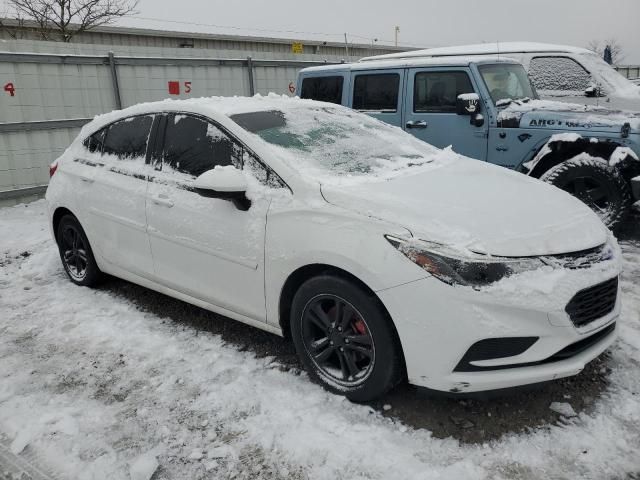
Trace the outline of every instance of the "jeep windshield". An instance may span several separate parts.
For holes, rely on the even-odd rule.
[[[486,86],[494,103],[498,107],[506,106],[513,101],[525,101],[531,99],[537,99],[537,93],[531,84],[528,76],[523,66],[516,64],[485,64],[478,67],[481,75]]]
[[[333,176],[351,176],[387,174],[430,163],[438,150],[399,129],[368,116],[342,107],[319,106],[300,101],[300,105],[282,110],[258,111],[230,115],[231,119],[246,130],[256,135],[283,153],[295,163],[295,168],[301,171],[320,170]]]

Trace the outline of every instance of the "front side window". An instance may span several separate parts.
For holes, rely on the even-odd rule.
[[[505,64],[483,64],[478,67],[483,80],[495,105],[499,107],[508,105],[512,101],[528,99],[536,99],[537,95],[530,82],[526,72],[521,64]]]
[[[536,88],[540,90],[561,91],[578,91],[582,92],[591,85],[591,75],[579,64],[573,59],[566,57],[535,57],[530,61],[529,74]]]
[[[148,140],[153,122],[153,116],[149,115],[126,118],[114,123],[108,127],[104,141],[103,154],[116,156],[120,159],[127,159],[144,158],[146,154]]]
[[[187,115],[176,115],[168,117],[168,123],[166,128],[163,159],[163,164],[173,169],[196,177],[218,165],[224,166],[233,164],[234,150],[234,144],[228,136],[213,124],[203,119]]]
[[[396,112],[398,103],[400,76],[396,73],[378,74],[356,75],[354,84],[353,101],[352,105],[354,109],[362,111],[390,112]]]
[[[327,102],[331,103],[340,104],[342,103],[342,97],[344,78],[341,76],[329,76],[325,77],[318,77],[304,78],[302,82],[301,98]]]
[[[448,72],[422,72],[416,73],[414,83],[414,101],[413,112],[455,113],[458,94],[474,93],[468,74],[462,71],[450,71]]]

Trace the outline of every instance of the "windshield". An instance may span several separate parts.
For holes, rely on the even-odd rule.
[[[281,111],[273,110],[236,114],[229,117],[246,130],[257,135],[265,141],[288,154],[296,169],[302,173],[310,167],[314,170],[320,169],[332,175],[342,175],[357,176],[395,172],[431,162],[438,150],[395,127],[389,125],[366,115],[348,109],[325,106],[311,106],[307,104]]]
[[[526,72],[522,65],[514,64],[486,64],[478,67],[482,77],[493,101],[496,106],[504,106],[509,105],[510,101],[528,99],[536,99],[537,95],[530,82]]]
[[[598,55],[594,53],[582,53],[580,56],[584,63],[591,71],[597,84],[599,79],[603,81],[607,84],[602,86],[606,93],[611,95],[630,96],[638,96],[640,93],[640,89],[608,64]]]

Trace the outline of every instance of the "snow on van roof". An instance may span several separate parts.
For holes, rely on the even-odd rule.
[[[494,43],[489,43],[433,48],[367,57],[362,58],[359,62],[369,62],[373,61],[431,57],[465,56],[474,55],[499,55],[513,53],[542,52],[589,53],[589,50],[583,48],[564,45],[560,45],[530,42],[498,42]]]
[[[432,66],[466,66],[472,63],[495,63],[499,62],[508,63],[517,63],[517,61],[504,56],[499,56],[484,57],[481,59],[471,56],[453,56],[433,58],[416,58],[390,57],[385,55],[378,57],[367,57],[371,59],[365,62],[361,61],[355,63],[326,65],[310,67],[301,70],[302,73],[333,71],[351,71],[366,70],[374,68],[378,69],[389,68],[410,68]]]

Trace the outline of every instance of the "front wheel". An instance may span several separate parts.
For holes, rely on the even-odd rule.
[[[332,392],[344,395],[351,400],[361,402],[376,399],[397,384],[401,377],[402,368],[401,353],[395,332],[378,299],[354,283],[336,276],[323,275],[308,280],[300,287],[293,300],[291,312],[291,325],[292,337],[299,357],[312,379]]]
[[[581,155],[556,165],[543,174],[539,179],[557,187],[575,196],[596,212],[606,226],[613,231],[618,227],[628,212],[632,202],[629,187],[620,174],[604,159]]]

